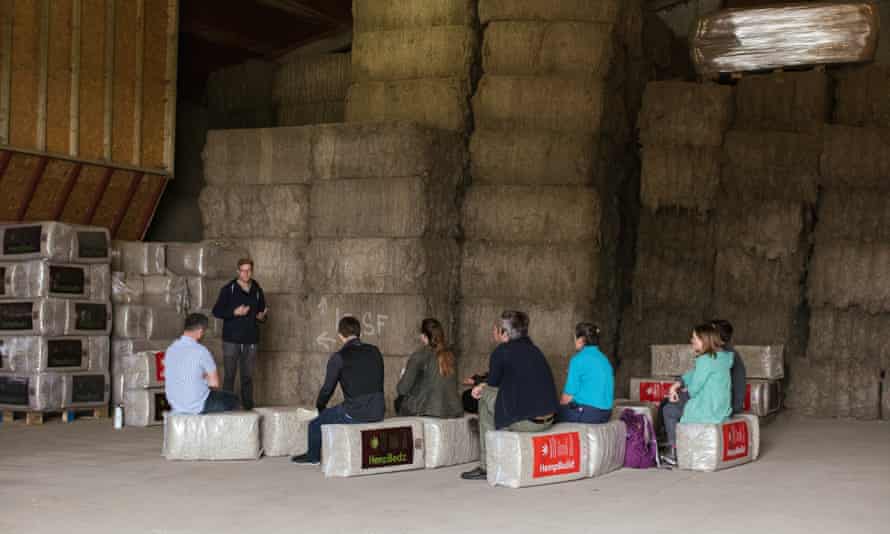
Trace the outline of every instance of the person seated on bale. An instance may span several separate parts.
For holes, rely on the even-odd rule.
[[[716,328],[723,343],[723,350],[732,354],[733,362],[731,370],[732,398],[733,414],[743,413],[745,410],[744,406],[745,402],[746,384],[746,370],[744,362],[732,344],[732,339],[734,331],[733,327],[729,321],[721,319],[716,319],[711,322]]]
[[[669,448],[667,453],[662,456],[662,463],[668,466],[675,466],[677,462],[676,449],[676,430],[678,423],[719,424],[732,415],[731,369],[733,361],[732,354],[724,350],[720,335],[713,323],[706,323],[695,327],[692,333],[691,344],[696,357],[693,369],[684,374],[681,380],[672,385],[669,392],[669,402],[664,408],[663,415]]]
[[[300,464],[320,464],[322,449],[322,426],[330,424],[355,424],[377,422],[383,420],[385,411],[384,390],[384,364],[382,355],[376,346],[360,341],[361,325],[358,319],[348,316],[340,319],[338,326],[338,337],[342,345],[328,360],[325,379],[317,398],[316,407],[320,415],[310,422],[308,429],[308,453],[290,458],[292,462]],[[326,407],[338,384],[343,392],[344,402],[331,408]]]
[[[238,397],[232,393],[219,390],[219,374],[212,355],[205,346],[200,343],[209,325],[208,316],[198,313],[193,313],[186,317],[182,336],[167,348],[164,359],[165,393],[173,412],[177,414],[204,414],[231,411],[239,408]]]
[[[433,317],[422,320],[420,331],[420,339],[424,346],[410,356],[397,387],[398,396],[395,401],[395,412],[401,416],[425,416],[447,418],[454,418],[463,416],[463,410],[458,392],[457,375],[455,367],[455,355],[447,348],[444,330],[440,322]]]
[[[544,355],[528,336],[529,318],[523,311],[504,311],[493,327],[493,336],[498,345],[490,356],[487,382],[473,387],[473,397],[479,400],[480,465],[475,469],[462,473],[462,479],[481,480],[487,478],[485,436],[487,431],[496,429],[520,432],[536,432],[548,430],[553,424],[558,407],[557,394],[551,369]]]
[[[575,347],[578,352],[570,359],[567,378],[561,399],[558,416],[559,422],[568,422],[594,424],[606,423],[610,420],[614,397],[614,376],[612,366],[608,359],[598,348],[600,329],[590,322],[579,322],[575,328]]]

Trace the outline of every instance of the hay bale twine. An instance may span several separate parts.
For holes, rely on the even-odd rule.
[[[469,88],[465,80],[450,78],[441,79],[420,79],[395,81],[354,83],[349,90],[346,103],[346,122],[355,122],[405,120],[417,122],[430,127],[453,131],[466,131],[469,124]]]
[[[353,0],[353,12],[354,30],[357,34],[374,31],[461,25],[472,26],[476,24],[476,0],[427,0],[420,2],[413,0]]]
[[[825,127],[823,136],[824,142],[821,163],[822,184],[830,186],[874,187],[887,187],[887,179],[890,175],[890,129],[862,128],[835,125]]]
[[[429,28],[418,28],[358,33],[354,38],[352,55],[353,65],[353,76],[356,82],[401,80],[421,78],[452,78],[469,80],[474,61],[479,49],[479,39],[475,30],[466,26],[440,26]]]
[[[720,180],[721,152],[718,148],[709,147],[672,145],[647,145],[642,150],[641,204],[653,210],[657,210],[662,207],[677,207],[705,211],[714,208]]]
[[[647,83],[639,118],[640,140],[645,146],[674,145],[680,144],[717,147],[722,144],[724,133],[732,122],[734,110],[733,89],[728,86],[709,83],[698,83],[671,81],[661,81]]]
[[[811,304],[815,306],[832,306],[840,308],[856,306],[873,313],[890,312],[890,243],[873,243],[836,242],[823,243],[816,247],[811,261],[808,282],[808,296]]]
[[[740,79],[736,89],[736,112],[733,127],[740,130],[797,132],[818,133],[829,118],[832,102],[829,77],[824,71],[810,70],[801,72],[786,72],[757,75],[747,75]]]
[[[851,66],[837,73],[837,82],[835,95],[836,101],[834,116],[834,122],[850,126],[890,128],[890,93],[887,89],[890,85],[890,67],[883,65],[871,64],[863,66]]]
[[[232,186],[208,186],[203,189],[199,198],[205,237],[210,238],[230,237],[234,238],[263,237],[298,239],[307,237],[309,230],[309,185],[252,185],[248,186],[234,185]]]

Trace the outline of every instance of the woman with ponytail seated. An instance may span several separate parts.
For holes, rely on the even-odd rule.
[[[454,353],[447,349],[444,331],[439,321],[433,318],[426,318],[421,323],[421,340],[424,346],[410,356],[403,374],[397,386],[398,397],[395,401],[395,412],[401,416],[425,416],[445,418],[462,417],[463,407],[459,393]]]
[[[613,369],[608,359],[598,348],[600,329],[590,322],[581,322],[575,326],[575,347],[578,352],[570,359],[567,379],[560,402],[559,421],[565,422],[596,424],[609,422],[613,405],[614,385]]]

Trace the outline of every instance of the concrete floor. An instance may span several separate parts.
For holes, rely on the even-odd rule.
[[[159,457],[161,428],[114,431],[108,421],[78,421],[69,425],[47,424],[42,427],[0,424],[0,533],[144,532],[148,533],[261,532],[491,532],[495,530],[536,533],[625,532],[668,533],[841,532],[890,533],[890,423],[801,419],[783,416],[764,430],[760,461],[718,473],[622,470],[600,478],[521,490],[490,487],[483,482],[464,482],[457,477],[464,467],[345,479],[324,479],[318,468],[295,466],[283,458],[267,458],[257,462],[168,462]]]

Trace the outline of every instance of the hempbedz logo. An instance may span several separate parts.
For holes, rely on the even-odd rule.
[[[361,432],[362,446],[362,469],[408,465],[413,464],[414,446],[412,427],[396,427],[392,428],[366,430]]]

